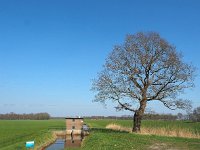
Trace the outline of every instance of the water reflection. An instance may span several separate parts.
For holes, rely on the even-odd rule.
[[[57,135],[57,140],[52,144],[45,149],[46,150],[63,150],[65,148],[76,148],[81,147],[81,144],[82,140],[84,137],[80,135],[72,135],[74,136],[68,135]]]
[[[72,147],[76,148],[81,146],[81,143],[83,138],[79,135],[75,135],[71,136],[66,136],[65,148],[68,147],[74,148]]]

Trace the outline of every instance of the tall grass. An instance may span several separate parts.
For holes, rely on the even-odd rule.
[[[142,126],[140,134],[141,133],[142,134],[158,135],[165,136],[178,137],[195,138],[200,138],[200,134],[198,132],[194,132],[190,129],[186,129],[179,127],[174,128],[166,127],[143,127]],[[122,125],[111,123],[106,126],[107,129],[111,129],[121,131],[126,131],[131,132],[131,128],[120,126]]]
[[[141,130],[141,134],[148,134],[157,135],[166,136],[179,137],[194,138],[200,138],[200,134],[198,133],[193,132],[191,129],[176,128],[176,129],[165,128],[161,127],[162,128],[151,128],[143,127]]]
[[[111,129],[119,131],[124,131],[131,132],[131,128],[125,127],[115,124],[111,123],[113,124],[108,124],[106,127],[106,129]]]

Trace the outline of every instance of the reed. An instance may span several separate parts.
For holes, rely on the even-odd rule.
[[[172,129],[161,127],[163,128],[151,128],[143,127],[141,130],[141,134],[146,134],[159,135],[163,136],[178,137],[193,138],[200,138],[200,134],[199,133],[195,133],[189,129],[178,128]]]
[[[189,129],[178,128],[178,127],[174,129],[162,127],[155,128],[149,127],[142,127],[141,130],[140,134],[157,135],[164,136],[177,137],[194,138],[198,138],[198,139],[200,138],[200,134],[198,132],[196,133],[192,131]],[[131,128],[121,126],[121,125],[111,123],[106,126],[107,129],[111,129],[121,131],[125,131],[130,132],[132,131]]]
[[[121,126],[117,124],[111,123],[112,124],[109,124],[105,127],[108,129],[110,129],[120,131],[124,131],[131,132],[131,128]]]

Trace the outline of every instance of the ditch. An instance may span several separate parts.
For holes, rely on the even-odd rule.
[[[64,150],[66,148],[76,148],[81,147],[81,144],[84,138],[84,136],[78,135],[57,135],[56,141],[45,148],[45,150]]]

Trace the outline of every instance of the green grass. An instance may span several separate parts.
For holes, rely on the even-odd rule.
[[[35,144],[40,144],[46,139],[51,137],[51,134],[48,129],[52,127],[60,126],[61,127],[65,127],[65,120],[45,120],[41,121],[31,120],[0,120],[0,149],[2,150],[6,149],[10,150],[13,149],[17,149],[17,148],[21,149],[25,148],[25,142],[28,141],[33,140],[37,143]]]
[[[144,135],[128,133],[112,131],[111,130],[99,131],[96,130],[92,131],[90,136],[86,138],[81,149],[85,150],[86,148],[87,150],[94,149],[103,149],[108,150],[112,149],[121,150],[119,149],[127,150],[131,149],[140,150],[145,150],[152,149],[156,147],[160,150],[163,149],[170,149],[170,148],[182,150],[198,150],[200,146],[200,142],[199,139],[176,138],[148,135]]]
[[[128,149],[143,150],[150,149],[167,150],[165,149],[188,150],[199,150],[200,148],[200,139],[193,139],[185,138],[171,137],[151,135],[145,135],[121,132],[104,129],[105,130],[93,130],[89,136],[85,139],[81,149],[85,150],[85,149],[89,150],[90,149],[101,149],[105,150],[114,149]],[[179,128],[184,129],[188,129],[192,132],[200,133],[200,123],[196,123],[184,121],[148,121],[144,120],[143,122],[142,120],[142,127],[155,128],[160,128],[177,129]],[[107,125],[111,123],[118,124],[125,127],[132,127],[132,121],[130,120],[85,120],[90,127],[95,128],[105,128],[106,126]]]
[[[82,149],[84,150],[97,149],[107,150],[114,149],[132,149],[139,150],[152,149],[158,147],[158,149],[165,149],[192,150],[200,150],[200,139],[177,138],[173,137],[169,137],[150,135],[144,135],[115,131],[105,129],[106,125],[113,123],[118,124],[122,126],[128,127],[132,127],[132,120],[111,120],[107,119],[103,120],[95,120],[85,119],[85,123],[86,123],[92,128],[93,128],[89,136],[84,139],[82,147],[78,149]],[[43,121],[29,120],[20,121],[16,120],[0,120],[0,150],[13,150],[18,149],[22,150],[25,149],[25,141],[35,140],[36,144],[41,144],[47,139],[51,138],[51,133],[47,132],[49,128],[58,126],[61,127],[65,127],[65,120],[47,120]],[[171,129],[172,128],[178,128],[189,129],[195,132],[200,133],[200,123],[196,123],[181,121],[142,121],[142,127],[158,128],[162,127]]]

